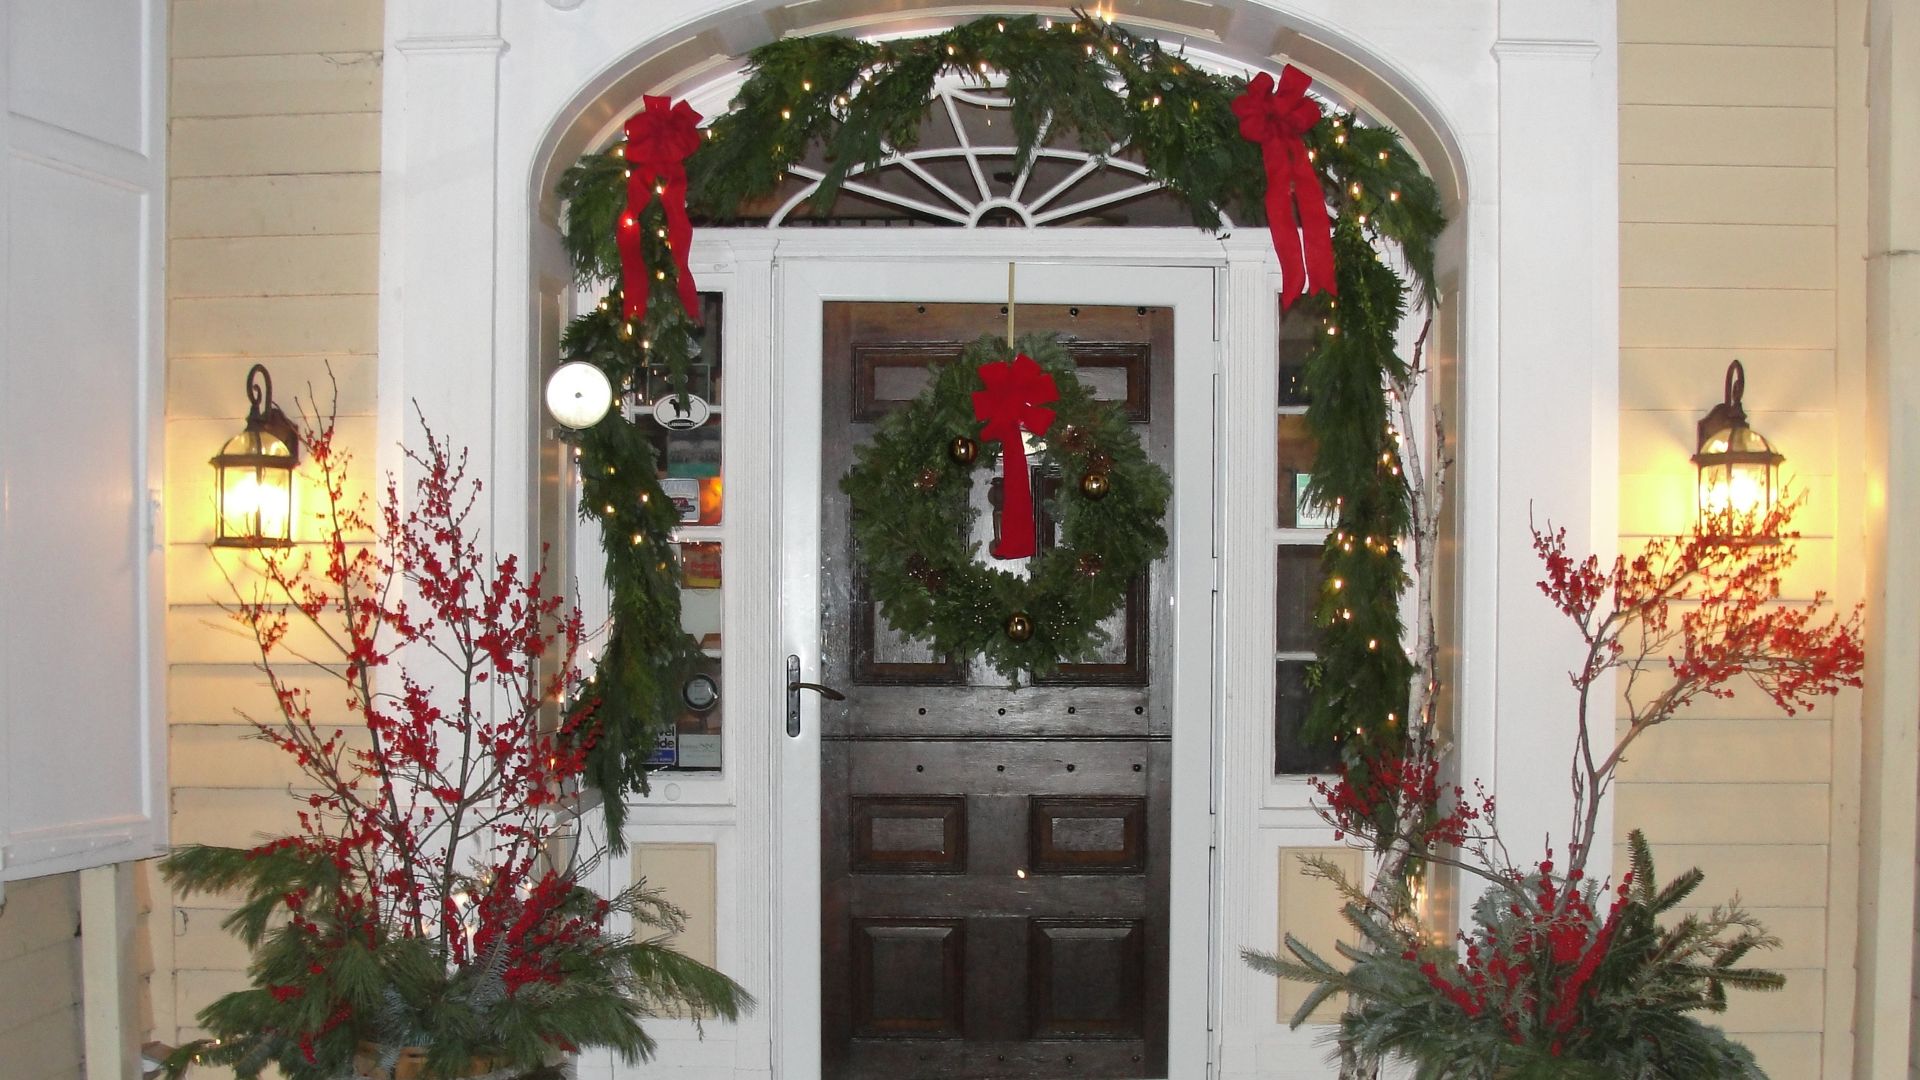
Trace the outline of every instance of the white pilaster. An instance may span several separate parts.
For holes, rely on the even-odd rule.
[[[82,1004],[85,1080],[136,1080],[141,1075],[140,1054],[139,976],[134,969],[133,956],[136,918],[131,876],[133,864],[122,862],[84,868],[79,873],[81,930]]]
[[[530,542],[534,372],[519,341],[511,342],[511,358],[496,357],[496,331],[499,62],[504,49],[497,0],[445,4],[432,0],[399,0],[389,5],[383,110],[388,118],[383,139],[379,438],[377,460],[382,472],[401,478],[405,495],[413,472],[399,457],[397,446],[421,444],[416,406],[437,433],[470,452],[469,470],[486,484],[485,515],[479,522],[487,544],[501,551],[525,551]]]
[[[1860,897],[1854,1077],[1905,1075],[1912,1050],[1915,973],[1911,948],[1916,891],[1916,713],[1920,713],[1920,541],[1913,526],[1920,517],[1920,434],[1912,420],[1920,406],[1920,189],[1914,185],[1920,162],[1920,3],[1915,0],[1872,0],[1868,24],[1868,151],[1866,395],[1867,662],[1861,745],[1861,828]]]
[[[1563,864],[1572,817],[1569,771],[1575,747],[1577,701],[1566,674],[1580,661],[1582,644],[1570,622],[1539,593],[1540,565],[1530,546],[1529,522],[1566,528],[1571,548],[1610,559],[1616,546],[1617,374],[1617,180],[1612,3],[1583,0],[1508,2],[1501,7],[1500,36],[1493,49],[1498,65],[1498,318],[1497,523],[1495,699],[1492,717],[1467,717],[1463,725],[1468,776],[1480,776],[1497,795],[1502,833],[1515,859],[1529,863],[1551,845]],[[1596,688],[1593,729],[1602,740],[1613,731],[1611,680]],[[1611,814],[1604,809],[1589,872],[1604,876],[1610,863]]]

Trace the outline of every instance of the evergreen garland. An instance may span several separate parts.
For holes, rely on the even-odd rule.
[[[592,675],[581,687],[573,706],[583,713],[588,752],[583,779],[603,795],[609,849],[624,850],[625,794],[648,791],[648,761],[661,733],[674,723],[682,708],[680,687],[700,658],[698,644],[681,626],[679,567],[670,542],[679,517],[659,484],[654,448],[644,429],[616,410],[595,426],[572,434],[580,478],[582,516],[598,522],[610,600],[611,628]],[[622,393],[646,377],[649,353],[681,372],[699,352],[697,330],[671,287],[651,289],[643,322],[636,327],[622,319],[619,289],[568,326],[561,343],[565,358],[596,363]],[[663,217],[657,203],[642,215],[647,242],[657,244]]]
[[[1084,659],[1107,638],[1098,624],[1120,606],[1134,577],[1164,553],[1168,538],[1161,523],[1170,497],[1169,479],[1145,454],[1121,411],[1092,399],[1065,350],[1047,335],[1021,337],[1017,347],[1054,378],[1060,397],[1050,405],[1057,417],[1030,461],[1061,481],[1050,499],[1042,487],[1034,496],[1057,524],[1060,541],[1032,556],[1027,578],[977,562],[977,546],[968,539],[973,518],[970,475],[976,468],[996,466],[1002,455],[996,444],[980,444],[972,461],[957,461],[948,450],[955,439],[974,439],[983,425],[976,419],[970,396],[982,387],[979,366],[1013,358],[1005,339],[986,335],[968,347],[957,361],[936,369],[933,382],[921,395],[887,415],[840,484],[850,499],[852,529],[872,595],[896,632],[931,643],[937,654],[981,655],[1016,685],[1024,672],[1046,674],[1063,661]],[[1079,481],[1090,473],[1104,473],[1109,482],[1097,498],[1083,492]],[[1007,623],[1018,615],[1028,618],[1026,637],[1009,633]]]
[[[1259,148],[1241,137],[1231,105],[1247,81],[1202,70],[1159,44],[1083,14],[1072,20],[990,16],[927,37],[879,43],[832,36],[784,39],[756,49],[732,110],[714,120],[688,164],[690,209],[700,220],[723,225],[775,192],[790,168],[819,146],[829,161],[814,202],[827,207],[850,174],[914,146],[937,78],[946,75],[1005,80],[1020,168],[1046,140],[1074,138],[1087,147],[1123,146],[1188,207],[1197,228],[1218,229],[1226,214],[1247,225],[1262,223],[1265,174]],[[1388,420],[1385,378],[1401,365],[1393,338],[1409,300],[1432,301],[1435,243],[1445,224],[1437,189],[1391,129],[1358,125],[1351,114],[1335,112],[1304,136],[1332,209],[1340,300],[1314,295],[1295,305],[1291,318],[1318,319],[1328,329],[1308,360],[1309,423],[1320,442],[1310,494],[1339,512],[1323,558],[1327,577],[1317,612],[1322,629],[1307,741],[1339,741],[1348,770],[1365,774],[1371,760],[1400,753],[1412,664],[1403,649],[1398,599],[1407,578],[1398,547],[1409,521],[1409,499]],[[652,737],[677,711],[660,690],[674,685],[693,644],[680,633],[665,528],[654,528],[640,497],[660,498],[650,470],[607,457],[622,470],[583,505],[589,518],[613,504],[617,520],[604,520],[618,639],[606,651],[628,659],[618,671],[603,667],[594,687],[605,717],[591,770],[616,818],[625,791],[642,790]],[[668,269],[652,286],[643,325],[626,327],[612,302],[568,331],[567,357],[601,362],[617,385],[648,365],[682,379],[692,348],[691,324],[680,314],[657,202],[642,213],[649,265]],[[565,174],[558,191],[568,206],[562,240],[582,283],[618,281],[620,266],[614,225],[626,201],[623,158],[607,151],[586,155]],[[639,447],[644,439],[608,431],[631,423],[615,414],[586,436],[584,443]],[[1380,258],[1380,244],[1398,251],[1405,273]]]
[[[1305,318],[1317,314],[1324,327],[1306,361],[1307,423],[1318,444],[1308,495],[1317,503],[1335,508],[1335,529],[1322,551],[1323,586],[1315,614],[1321,628],[1318,652],[1320,670],[1301,737],[1308,743],[1337,743],[1354,782],[1361,783],[1381,755],[1397,756],[1414,669],[1401,644],[1400,598],[1408,582],[1399,540],[1409,528],[1411,507],[1384,385],[1405,373],[1393,341],[1404,309],[1406,289],[1351,218],[1336,219],[1333,236],[1339,298],[1311,296]],[[1394,807],[1386,802],[1380,812],[1390,815]]]

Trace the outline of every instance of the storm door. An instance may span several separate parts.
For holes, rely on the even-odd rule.
[[[998,304],[827,302],[823,316],[820,593],[822,681],[846,694],[821,706],[821,1003],[824,1076],[852,1079],[1166,1076],[1172,703],[1162,688],[1170,654],[1165,563],[1142,575],[1105,627],[1111,640],[1099,656],[1013,688],[978,658],[940,655],[893,632],[866,594],[839,483],[877,420],[928,385],[928,366],[956,361],[965,343],[1006,325]],[[1150,457],[1172,473],[1173,310],[1165,307],[1087,305],[1019,306],[1019,332],[1056,331],[1096,394],[1127,414]],[[984,559],[997,523],[990,469],[975,470],[976,539]],[[1037,504],[1060,478],[1036,474]],[[1053,539],[1043,512],[1039,542]]]

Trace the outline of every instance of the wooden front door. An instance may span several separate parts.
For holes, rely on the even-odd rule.
[[[864,592],[839,482],[878,418],[925,387],[927,365],[953,360],[979,334],[1005,332],[999,304],[829,302],[824,309],[821,584],[822,681],[846,692],[845,702],[823,702],[821,714],[822,1047],[825,1077],[867,1080],[923,1078],[1154,1077],[1167,1074],[1170,731],[1171,654],[1165,564],[1152,568],[1107,626],[1112,641],[1102,655],[1013,690],[982,662],[942,655],[892,632]],[[1018,332],[1057,331],[1096,394],[1128,412],[1149,455],[1172,473],[1173,312],[1166,307],[1020,306]],[[984,559],[994,521],[985,469],[975,473],[976,536]]]

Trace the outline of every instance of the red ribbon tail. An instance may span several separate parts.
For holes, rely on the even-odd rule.
[[[1292,304],[1307,291],[1307,267],[1302,255],[1299,231],[1295,217],[1291,187],[1286,176],[1276,167],[1269,172],[1266,196],[1266,209],[1272,239],[1281,269],[1281,286],[1280,295],[1283,311],[1289,310]]]
[[[622,309],[625,320],[632,321],[644,318],[646,299],[648,295],[648,277],[640,225],[640,207],[635,206],[630,195],[626,208],[622,211],[616,230],[616,240],[621,258]]]
[[[1325,197],[1316,173],[1302,146],[1292,155],[1293,171],[1293,195],[1302,229],[1306,280],[1311,290],[1337,296],[1337,278]]]
[[[701,322],[701,309],[697,287],[689,262],[693,231],[686,204],[688,183],[684,170],[674,169],[668,176],[662,202],[667,221],[668,241],[674,258],[679,297],[689,317],[697,324]]]
[[[1036,552],[1035,516],[1033,511],[1028,462],[1020,429],[1016,423],[1002,440],[1003,496],[1000,519],[1000,540],[993,553],[997,558],[1005,560],[1030,557]]]
[[[1294,215],[1294,158],[1280,142],[1268,142],[1262,147],[1267,167],[1267,231],[1273,234],[1273,253],[1281,259],[1281,312],[1291,308],[1308,291],[1308,264],[1300,254],[1300,224]]]

